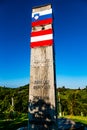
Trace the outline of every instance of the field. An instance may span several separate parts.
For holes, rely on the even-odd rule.
[[[17,118],[12,120],[13,119],[0,120],[0,130],[15,130],[20,127],[23,127],[28,126],[28,115],[26,114],[19,114],[21,115]],[[68,118],[75,121],[76,122],[83,123],[81,124],[87,125],[87,117],[77,116],[66,116],[63,118]]]
[[[24,127],[28,125],[28,118],[27,114],[20,114],[20,116],[18,118],[14,119],[12,119],[0,120],[0,130],[15,130],[20,127],[23,127],[24,125]]]
[[[0,87],[0,130],[15,130],[20,127],[28,126],[28,113],[27,115],[28,107],[29,89],[29,83],[28,85],[22,86],[18,88],[12,88],[4,87]],[[80,116],[64,116],[64,118],[68,118],[75,121],[83,124],[87,126],[87,85],[86,88],[82,89],[71,89],[63,87],[62,88],[58,88],[57,91],[56,95],[57,97],[57,104],[60,96],[60,105],[58,104],[56,105],[58,106],[57,111],[60,111],[59,106],[60,106],[62,114],[63,112],[64,114],[65,115],[78,115]],[[13,96],[14,106],[12,106],[12,105],[12,98]],[[58,93],[59,91],[59,95]]]

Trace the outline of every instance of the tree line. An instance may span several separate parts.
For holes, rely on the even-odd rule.
[[[28,111],[28,105],[29,89],[29,84],[27,84],[27,85],[19,87],[20,88],[10,88],[3,86],[5,87],[0,86],[0,116],[1,120],[3,118],[15,118],[20,113],[27,113]],[[83,89],[77,88],[79,89],[73,89],[65,88],[64,86],[61,88],[57,88],[56,94],[57,100],[57,108],[59,113],[60,111],[62,115],[76,115],[87,116],[87,87],[86,87]]]
[[[59,110],[59,103],[61,107],[61,112],[63,116],[64,114],[67,115],[76,115],[87,116],[87,86],[83,89],[77,88],[79,89],[72,89],[66,88],[63,86],[62,88],[58,88],[57,91],[57,96],[58,108]],[[59,92],[59,96],[58,94]],[[60,98],[60,102],[59,100]]]

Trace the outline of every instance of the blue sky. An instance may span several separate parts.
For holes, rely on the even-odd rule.
[[[56,66],[56,70],[57,86],[60,87],[65,86],[71,88],[79,88],[77,87],[84,88],[87,84],[87,0],[40,0],[31,0],[33,1],[27,0],[0,0],[0,84],[1,86],[16,87],[29,83],[30,73],[30,43],[31,19],[31,15],[32,7],[50,3],[52,3],[54,18],[54,32],[55,50]]]

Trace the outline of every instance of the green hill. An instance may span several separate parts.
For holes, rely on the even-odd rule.
[[[29,90],[29,86],[27,83],[27,85],[19,87],[20,88],[12,88],[4,87],[0,87],[0,118],[12,118],[11,115],[13,111],[17,113],[27,113],[28,111],[28,102]],[[61,113],[64,115],[76,115],[87,116],[87,87],[83,89],[71,89],[63,87],[61,88],[57,88],[57,101],[58,111],[59,109],[59,103],[61,107]],[[60,99],[60,103],[59,101]],[[16,117],[16,114],[15,115]]]
[[[62,114],[69,115],[76,115],[87,116],[87,87],[83,89],[70,89],[63,87],[62,88],[58,88],[57,91],[57,101],[59,97],[60,98],[60,102]],[[58,91],[60,95],[58,97]]]

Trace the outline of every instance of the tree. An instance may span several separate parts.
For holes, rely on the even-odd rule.
[[[81,96],[78,91],[76,91],[74,92],[69,94],[68,99],[68,103],[69,101],[68,105],[68,109],[70,114],[73,115],[79,115],[81,112],[81,105],[80,100]]]

